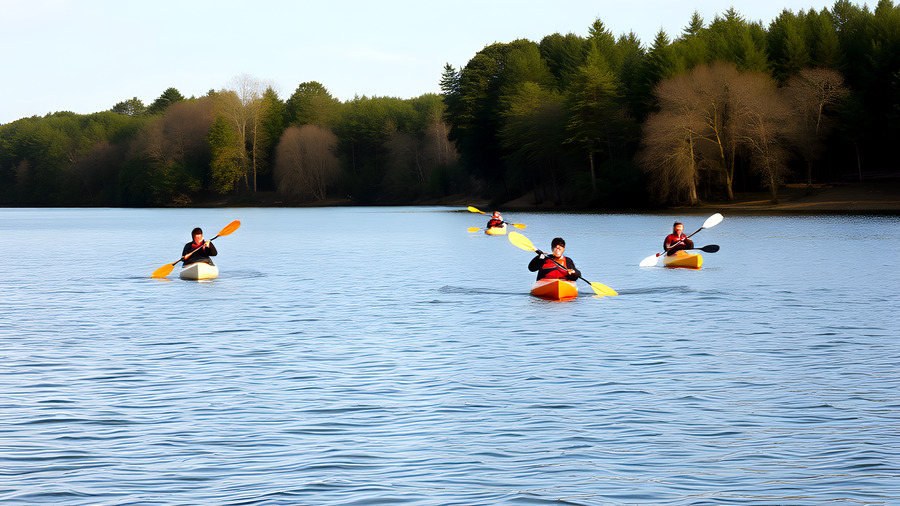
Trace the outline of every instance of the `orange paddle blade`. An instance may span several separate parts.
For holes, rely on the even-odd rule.
[[[470,206],[468,207],[468,211],[475,213],[483,214],[487,214],[485,212],[481,211],[474,207]]]
[[[241,222],[239,220],[235,220],[222,229],[216,236],[223,236],[231,234],[241,226]]]
[[[153,278],[162,278],[168,276],[172,271],[174,267],[174,264],[166,264],[153,272],[152,275]]]

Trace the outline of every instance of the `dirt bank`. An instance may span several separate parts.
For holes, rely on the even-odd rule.
[[[773,202],[769,193],[753,193],[737,194],[734,202],[706,202],[701,207],[723,208],[735,211],[817,212],[864,213],[882,212],[893,213],[900,212],[900,178],[888,179],[814,186],[798,185],[789,185],[779,190],[777,203]]]

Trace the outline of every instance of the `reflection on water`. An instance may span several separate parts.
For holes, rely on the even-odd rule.
[[[641,259],[656,252],[673,216],[522,213],[506,218],[529,225],[523,233],[541,249],[559,235],[586,278],[616,288],[618,297],[592,297],[585,288],[574,302],[551,303],[527,295],[534,275],[525,268],[531,256],[500,237],[466,233],[466,227],[483,225],[481,215],[438,208],[350,208],[346,209],[0,210],[0,251],[8,269],[0,280],[0,387],[4,427],[0,433],[0,502],[13,503],[119,504],[124,503],[234,504],[238,503],[673,504],[891,504],[900,502],[898,416],[897,335],[897,217],[731,217],[694,237],[698,245],[720,244],[700,271],[637,267]],[[236,218],[244,224],[236,233],[216,240],[220,277],[207,283],[150,279],[150,272],[179,254],[191,228],[218,229]],[[680,216],[689,231],[698,228],[706,216]]]

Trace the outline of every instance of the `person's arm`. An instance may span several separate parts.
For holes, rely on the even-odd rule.
[[[568,268],[572,272],[567,275],[567,279],[574,281],[578,279],[581,275],[580,271],[575,267],[574,261],[570,258],[566,256],[566,264]]]
[[[206,254],[209,256],[215,256],[217,255],[217,251],[213,243],[209,242],[208,246],[205,250]]]
[[[545,262],[544,258],[541,257],[543,256],[538,249],[538,254],[529,262],[528,267],[529,271],[534,272],[539,271]]]

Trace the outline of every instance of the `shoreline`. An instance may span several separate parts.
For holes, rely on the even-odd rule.
[[[526,195],[496,206],[486,199],[469,195],[456,195],[401,204],[391,204],[390,207],[403,206],[441,206],[465,208],[470,205],[483,210],[499,209],[505,212],[532,212],[669,213],[691,214],[717,210],[756,214],[900,214],[900,178],[885,178],[854,182],[806,185],[802,184],[788,184],[778,190],[778,202],[773,202],[769,192],[750,192],[736,193],[733,201],[704,201],[695,206],[652,207],[644,208],[601,209],[572,206],[556,206],[552,204],[534,204],[532,195]],[[163,206],[168,207],[202,208],[241,207],[343,207],[360,205],[349,198],[330,198],[323,201],[302,202],[286,198],[274,192],[260,192],[256,194],[229,198],[220,196],[206,199],[182,206]],[[369,204],[375,208],[379,204]]]
[[[852,182],[825,184],[814,184],[809,187],[804,184],[789,184],[779,189],[777,202],[772,201],[770,192],[751,192],[735,193],[734,201],[704,201],[696,206],[679,206],[633,210],[629,212],[677,213],[717,210],[746,213],[823,214],[900,214],[900,177]],[[563,209],[552,205],[528,205],[528,196],[495,207],[510,210],[552,211]],[[481,202],[486,208],[491,205]]]
[[[706,208],[716,207],[734,211],[802,213],[884,213],[889,214],[900,213],[900,178],[816,185],[792,184],[779,189],[777,202],[772,202],[769,192],[736,194],[736,200],[731,202],[712,202],[701,205]]]

